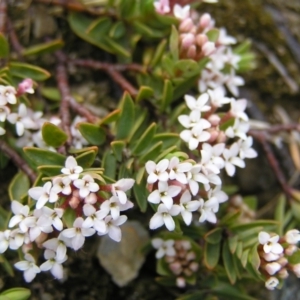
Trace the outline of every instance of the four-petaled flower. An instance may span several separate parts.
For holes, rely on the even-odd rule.
[[[30,282],[35,278],[37,273],[40,273],[40,269],[35,263],[35,261],[32,255],[28,253],[26,253],[24,257],[25,259],[25,260],[15,263],[14,266],[18,269],[24,272],[23,275],[26,282]]]
[[[263,231],[259,233],[258,239],[260,244],[263,245],[263,249],[266,254],[271,253],[275,254],[279,254],[283,253],[283,248],[281,244],[277,242],[280,240],[278,235],[271,236],[269,233]]]

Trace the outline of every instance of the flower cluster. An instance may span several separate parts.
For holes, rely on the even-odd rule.
[[[290,272],[294,273],[300,279],[300,263],[299,258],[300,250],[297,246],[297,244],[300,240],[300,234],[299,230],[293,229],[289,231],[281,238],[277,235],[273,234],[273,235],[263,231],[259,233],[258,239],[259,241],[258,252],[261,260],[260,267],[261,272],[265,275],[266,280],[265,284],[266,288],[272,290],[277,287],[281,279],[287,278]]]
[[[181,139],[187,143],[190,150],[199,150],[201,157],[201,163],[209,166],[214,165],[214,168],[210,167],[207,168],[209,172],[218,174],[223,167],[229,176],[233,176],[235,172],[236,167],[245,167],[244,158],[253,158],[258,155],[252,147],[253,140],[251,136],[246,136],[250,126],[248,121],[248,117],[245,111],[248,102],[244,99],[226,98],[221,88],[216,88],[200,95],[197,99],[189,95],[184,96],[186,103],[190,111],[189,115],[180,115],[178,119],[182,126],[187,128],[180,133]],[[225,104],[229,104],[229,110],[225,113],[217,113],[217,110]]]
[[[24,277],[27,282],[31,281],[38,272],[50,270],[54,277],[61,279],[63,275],[62,263],[67,260],[67,247],[76,251],[83,247],[86,238],[96,233],[100,236],[108,234],[110,238],[118,242],[121,240],[121,229],[119,228],[128,218],[120,212],[133,208],[133,204],[127,197],[126,193],[134,184],[134,179],[122,179],[113,184],[107,185],[99,174],[85,171],[77,163],[74,157],[70,156],[66,159],[65,167],[61,169],[61,175],[55,177],[45,183],[42,187],[38,186],[29,189],[28,194],[36,202],[33,210],[27,205],[23,205],[17,201],[12,201],[11,209],[14,215],[9,222],[9,229],[0,233],[0,253],[4,252],[9,248],[15,250],[21,248],[25,254],[24,260],[15,264],[16,268],[24,271]],[[44,256],[46,260],[39,268],[29,251],[33,250],[33,242],[40,248],[44,248]],[[73,226],[69,223],[73,218]]]
[[[156,212],[150,221],[150,228],[155,229],[165,224],[166,228],[171,231],[175,229],[175,223],[173,217],[180,215],[187,226],[192,223],[192,213],[196,212],[200,213],[199,222],[209,221],[213,223],[217,222],[215,213],[219,210],[219,204],[226,201],[228,197],[224,192],[220,190],[221,179],[217,174],[206,172],[206,169],[210,166],[201,162],[197,163],[191,160],[180,162],[179,158],[175,156],[170,159],[164,159],[156,164],[152,161],[148,161],[146,165],[148,188],[151,192],[148,197],[148,202],[159,205]],[[213,164],[210,165],[214,168]]]
[[[48,146],[44,141],[42,135],[42,127],[45,122],[49,122],[57,126],[59,126],[61,122],[60,118],[52,116],[49,120],[43,117],[43,113],[40,111],[35,111],[28,107],[23,103],[18,103],[18,97],[19,97],[26,93],[32,94],[34,93],[32,80],[28,78],[22,81],[18,86],[17,90],[12,86],[6,86],[0,85],[0,122],[2,123],[0,126],[0,135],[6,134],[5,123],[7,121],[15,126],[15,131],[18,138],[16,142],[16,145],[21,148],[27,146],[36,146],[43,149],[48,149],[52,151],[57,151],[52,147]],[[76,149],[80,149],[88,143],[82,136],[76,126],[80,122],[87,121],[83,118],[78,116],[74,118],[70,128],[72,139],[72,144]]]
[[[167,265],[167,267],[170,271],[176,278],[176,285],[181,288],[184,288],[188,279],[195,274],[199,267],[199,263],[197,261],[197,257],[196,253],[192,247],[190,241],[186,240],[171,240],[173,239],[164,240],[160,238],[154,238],[152,241],[152,246],[157,249],[156,256],[157,259],[162,259]]]

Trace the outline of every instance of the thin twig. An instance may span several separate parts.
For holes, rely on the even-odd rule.
[[[7,12],[7,5],[6,0],[1,0],[0,3],[0,33],[5,33],[6,31]]]
[[[22,47],[21,43],[20,43],[13,26],[12,23],[8,17],[7,20],[7,30],[11,44],[13,48],[16,52],[17,54],[19,59],[23,58],[22,57],[23,45]]]
[[[138,92],[136,88],[134,88],[128,80],[119,72],[115,70],[111,69],[110,68],[107,72],[115,82],[119,84],[123,90],[128,92],[131,96],[137,96]]]
[[[91,123],[95,123],[99,122],[99,118],[94,115],[87,109],[83,106],[76,102],[74,98],[71,97],[69,100],[69,104],[72,109],[73,110],[81,116],[87,119],[87,121]]]
[[[34,183],[37,177],[37,176],[35,173],[23,159],[17,152],[8,145],[5,141],[1,140],[0,141],[0,150],[4,152],[14,163],[17,167],[21,169],[29,178],[32,184],[33,183]]]
[[[35,2],[51,5],[61,6],[68,10],[72,11],[81,12],[85,12],[95,16],[99,16],[103,15],[110,16],[116,16],[115,12],[104,8],[89,8],[78,3],[66,0],[35,0]]]
[[[277,125],[272,125],[272,126],[268,128],[264,128],[260,129],[250,130],[250,132],[260,132],[262,131],[267,132],[273,134],[278,133],[284,131],[290,132],[291,131],[300,131],[300,124],[281,124]]]
[[[280,167],[278,162],[268,142],[267,141],[266,135],[264,132],[260,132],[250,131],[249,134],[254,137],[254,138],[260,142],[265,152],[270,165],[274,172],[276,177],[282,188],[288,197],[292,197],[292,193],[291,188],[287,181],[283,172]]]
[[[143,66],[139,64],[134,63],[126,64],[114,64],[87,59],[73,59],[75,60],[70,60],[69,62],[78,66],[80,66],[90,68],[97,70],[102,70],[107,71],[112,69],[113,70],[121,72],[124,71],[134,71],[144,73],[150,70],[148,70]]]
[[[55,54],[57,58],[58,62],[56,68],[56,78],[58,86],[61,96],[61,103],[59,111],[61,122],[62,129],[66,132],[68,138],[66,143],[68,147],[71,145],[72,138],[70,130],[71,119],[69,109],[71,96],[68,82],[68,78],[67,71],[64,61],[65,61],[65,57],[63,53],[61,51],[57,51]]]

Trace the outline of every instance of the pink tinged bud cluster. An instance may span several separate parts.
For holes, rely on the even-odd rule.
[[[288,258],[300,249],[296,245],[300,240],[300,232],[296,229],[292,229],[285,234],[283,238],[281,238],[277,235],[271,235],[268,233],[263,231],[259,233],[258,238],[259,244],[258,248],[258,252],[261,261],[260,268],[266,275],[266,280],[265,285],[267,289],[271,290],[275,289],[278,285],[281,279],[284,279],[288,277],[289,273],[288,271],[292,272],[298,277],[300,277],[300,262],[296,263],[291,263]]]
[[[120,180],[111,185],[98,185],[92,175],[85,172],[82,167],[78,165],[74,157],[70,156],[65,160],[65,165],[61,170],[61,175],[45,183],[43,187],[34,187],[28,190],[29,196],[36,201],[35,207],[32,211],[28,205],[23,205],[17,201],[12,201],[11,209],[14,215],[10,220],[8,225],[11,229],[0,233],[0,253],[4,253],[9,248],[15,250],[21,247],[24,252],[31,249],[33,241],[40,247],[45,247],[44,256],[46,260],[41,266],[37,267],[31,255],[25,255],[25,260],[14,265],[24,272],[24,277],[27,282],[33,280],[36,274],[41,271],[50,271],[55,278],[63,279],[63,269],[62,265],[67,259],[67,247],[76,251],[83,247],[86,238],[96,233],[101,236],[108,234],[111,239],[120,242],[122,235],[120,227],[127,220],[127,216],[121,215],[121,212],[132,208],[133,204],[127,197],[126,192],[133,187],[135,181],[129,178]],[[63,217],[67,207],[75,210],[78,217],[74,220],[72,228],[66,228],[63,221]],[[102,187],[106,194],[110,191],[111,197],[107,200],[98,194]],[[58,237],[46,240],[49,233]]]
[[[219,203],[225,202],[228,198],[226,194],[220,190],[219,185],[221,181],[217,174],[212,172],[220,173],[219,169],[207,161],[202,161],[198,164],[189,161],[181,162],[177,157],[173,157],[169,160],[165,158],[157,163],[149,160],[146,164],[146,170],[148,174],[147,180],[150,191],[148,198],[148,202],[158,205],[157,210],[150,221],[150,229],[156,229],[164,225],[172,232],[175,228],[175,223],[174,218],[180,215],[186,225],[191,225],[193,218],[193,213],[197,211],[200,216],[199,222],[209,221],[215,224],[216,220],[215,214],[219,209]],[[222,164],[224,161],[213,158],[216,164]],[[198,196],[201,190],[202,197]],[[219,151],[217,148],[214,153]],[[212,153],[209,157],[213,157]]]

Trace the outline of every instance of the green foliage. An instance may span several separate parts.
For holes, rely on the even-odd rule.
[[[38,55],[49,53],[53,52],[63,47],[64,45],[64,44],[63,40],[60,39],[54,40],[40,44],[32,46],[21,51],[23,56]]]
[[[47,145],[52,146],[55,148],[57,148],[61,146],[67,141],[68,137],[66,133],[61,129],[57,126],[49,122],[45,122],[42,127],[42,135],[43,139]]]
[[[8,66],[9,66],[9,71],[11,75],[22,79],[29,78],[30,78],[37,81],[43,81],[49,78],[51,75],[49,72],[39,67],[25,63],[17,62],[10,62]]]
[[[30,187],[30,183],[27,175],[22,172],[18,172],[13,178],[10,183],[8,190],[9,196],[11,201],[15,200],[21,202],[23,202],[24,197],[28,196],[27,195],[27,193]]]
[[[4,33],[0,33],[0,58],[4,58],[8,57],[9,53],[9,45],[7,40],[3,34]]]
[[[105,132],[103,128],[97,125],[82,122],[77,125],[78,127],[78,129],[82,135],[90,144],[98,146],[102,145],[105,142],[106,136]]]
[[[31,292],[29,289],[18,287],[20,288],[13,288],[6,290],[0,294],[0,300],[26,300],[30,298]]]

